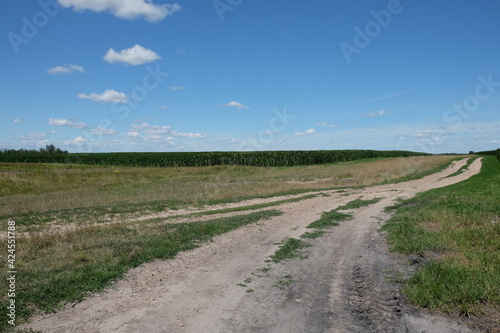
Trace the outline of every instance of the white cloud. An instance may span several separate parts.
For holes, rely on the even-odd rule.
[[[27,141],[32,141],[44,139],[46,136],[46,134],[44,133],[32,133],[22,136],[23,139]]]
[[[157,108],[162,109],[166,109],[169,107],[165,105],[161,105]]]
[[[92,93],[88,95],[83,93],[76,95],[80,98],[85,99],[89,99],[95,101],[105,102],[118,103],[126,103],[127,101],[127,97],[125,93],[114,91],[116,90],[107,90],[100,94]]]
[[[80,137],[76,137],[75,139],[67,141],[64,142],[65,145],[80,146],[87,142],[87,139]]]
[[[14,118],[13,121],[15,123],[20,123],[23,121],[19,118]]]
[[[109,11],[115,16],[122,19],[133,19],[138,17],[142,17],[151,22],[158,21],[178,11],[182,10],[181,6],[176,3],[170,4],[156,5],[150,0],[58,0],[60,5],[66,8],[72,8],[76,11],[90,10],[97,12]]]
[[[327,126],[327,125],[332,128],[337,128],[341,126],[335,124],[331,124],[327,122],[319,122],[314,124],[317,126]]]
[[[116,52],[114,49],[110,48],[103,58],[109,63],[117,63],[121,62],[126,63],[132,65],[139,65],[153,62],[161,58],[158,54],[150,49],[147,49],[137,44],[133,46],[133,47]]]
[[[383,109],[378,111],[377,111],[367,114],[363,115],[366,117],[371,117],[387,115],[387,112]]]
[[[417,132],[412,135],[414,137],[427,137],[432,135],[433,134],[433,130],[425,130]]]
[[[66,119],[56,118],[49,118],[49,124],[50,126],[61,127],[68,127],[78,129],[82,129],[87,127],[86,123],[81,122],[77,122]]]
[[[231,107],[235,107],[239,109],[244,109],[248,110],[251,108],[245,105],[235,101],[231,101],[231,102],[225,104],[222,106]]]
[[[101,127],[97,127],[97,128],[90,130],[91,134],[98,135],[108,135],[115,134],[116,132],[115,130],[107,128]]]
[[[314,129],[309,129],[303,132],[296,132],[295,131],[294,136],[301,136],[308,135],[312,135],[316,133],[316,130]]]
[[[58,66],[48,69],[47,72],[48,73],[52,75],[61,74],[71,74],[75,72],[86,73],[85,69],[81,66],[72,64],[67,64],[62,66]]]
[[[26,144],[39,147],[43,146],[49,143],[50,142],[46,139],[47,135],[44,133],[29,133],[31,134],[23,135],[22,138],[23,142]]]
[[[133,131],[129,131],[127,134],[128,137],[140,137],[140,136],[139,132],[135,131],[131,130]]]
[[[171,133],[171,135],[180,137],[193,138],[203,138],[207,137],[207,134],[205,133],[182,133],[175,130],[174,129]]]
[[[147,123],[140,124],[133,124],[131,130],[127,134],[128,137],[133,138],[142,138],[149,141],[161,140],[168,136],[166,139],[174,137],[194,138],[196,139],[205,138],[209,135],[206,133],[191,133],[181,132],[174,130],[169,126],[165,126],[151,125]]]
[[[182,90],[185,88],[181,86],[172,86],[171,85],[170,90]]]
[[[261,133],[267,136],[270,136],[281,133],[283,132],[279,130],[268,130]]]

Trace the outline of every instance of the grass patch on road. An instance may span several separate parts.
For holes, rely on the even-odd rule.
[[[299,237],[303,238],[312,239],[317,238],[323,235],[325,232],[321,230],[317,230],[310,232],[306,232]]]
[[[295,258],[299,258],[304,259],[308,257],[301,250],[307,247],[313,246],[301,240],[293,238],[287,238],[284,242],[280,247],[270,258],[275,263],[279,263],[285,260]]]
[[[349,220],[353,218],[353,214],[348,214],[337,212],[337,210],[336,209],[329,212],[326,212],[321,215],[320,219],[317,220],[308,225],[307,227],[310,228],[320,229],[327,228],[335,226],[338,226],[340,221],[344,221]]]
[[[355,209],[368,206],[372,204],[374,204],[380,201],[382,199],[380,198],[376,198],[368,200],[363,200],[359,198],[337,208],[336,210],[344,210]]]
[[[293,283],[296,281],[294,280],[293,280],[291,275],[290,274],[286,274],[288,275],[283,276],[274,286],[282,290],[284,290],[288,287]]]
[[[150,225],[146,228],[139,228],[121,224],[94,227],[85,227],[65,233],[39,235],[31,237],[19,237],[17,241],[17,267],[18,274],[16,300],[17,320],[26,318],[35,311],[53,312],[67,302],[80,301],[89,293],[101,290],[117,279],[122,277],[127,270],[152,260],[173,258],[178,252],[195,248],[204,242],[210,241],[213,237],[230,231],[245,225],[283,214],[280,210],[268,210],[233,217],[214,219],[209,221],[188,223]],[[7,318],[7,285],[3,283],[0,287],[0,317]],[[6,321],[0,322],[0,331],[6,328]],[[6,240],[3,240],[1,246],[7,248]],[[2,273],[2,280],[7,277]]]
[[[451,178],[461,174],[470,167],[470,165],[479,157],[472,157],[474,158],[469,158],[464,166],[463,166],[458,170],[455,172],[451,174],[444,178]]]
[[[392,250],[407,254],[415,254],[433,258],[407,282],[404,292],[411,300],[423,307],[467,316],[472,315],[482,315],[484,307],[496,309],[496,318],[484,318],[499,324],[498,317],[500,306],[500,163],[492,157],[483,158],[482,172],[466,181],[444,188],[437,189],[417,195],[415,198],[399,203],[395,214],[382,229],[388,230],[388,240]]]
[[[350,213],[343,213],[339,212],[339,211],[359,208],[373,204],[381,200],[380,198],[377,198],[369,200],[363,200],[358,198],[350,202],[331,211],[323,213],[319,219],[313,222],[306,227],[309,228],[322,229],[340,225],[339,222],[353,219],[353,215]],[[319,234],[309,233],[305,233],[303,238],[316,238]]]

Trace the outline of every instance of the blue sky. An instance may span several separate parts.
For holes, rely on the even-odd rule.
[[[488,150],[500,147],[500,6],[498,0],[396,0],[266,1],[224,0],[167,2],[156,0],[49,0],[29,1],[7,0],[0,14],[1,41],[0,48],[0,97],[2,101],[0,117],[0,148],[40,148],[50,143],[73,152],[353,149],[398,149],[438,153]]]

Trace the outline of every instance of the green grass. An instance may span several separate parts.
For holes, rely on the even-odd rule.
[[[373,204],[381,200],[379,197],[374,199],[368,200],[356,199],[331,211],[323,213],[319,219],[313,222],[306,227],[309,228],[322,229],[340,225],[339,222],[343,221],[347,221],[353,219],[353,215],[349,213],[344,213],[338,212],[342,210],[355,209]],[[312,233],[307,233],[303,235],[303,238],[315,238],[320,235],[316,231]]]
[[[264,272],[262,273],[268,273],[271,269],[271,267],[267,266],[268,267],[264,267],[257,270]]]
[[[342,210],[357,209],[359,208],[368,206],[378,202],[382,199],[380,198],[376,198],[368,200],[363,200],[358,198],[344,205],[337,208],[336,210]]]
[[[289,286],[294,282],[296,281],[294,280],[293,280],[291,275],[289,274],[284,276],[283,276],[274,286],[282,290],[286,289]]]
[[[28,317],[36,309],[47,312],[54,311],[66,302],[79,301],[88,293],[101,290],[115,280],[122,277],[126,271],[141,264],[152,260],[173,258],[178,252],[195,248],[204,242],[210,241],[213,237],[245,225],[283,214],[276,210],[268,210],[249,214],[200,222],[176,224],[164,224],[150,225],[146,228],[138,228],[120,224],[96,227],[84,227],[78,230],[62,234],[37,236],[26,238],[18,238],[17,261],[18,278],[16,303],[18,320]],[[6,319],[6,286],[2,283],[0,291],[2,296],[0,308],[0,316]],[[5,321],[1,321],[0,330],[7,328]],[[1,245],[6,248],[5,239]]]
[[[308,257],[303,253],[302,249],[306,248],[311,246],[311,245],[301,240],[293,238],[287,238],[284,242],[276,252],[271,256],[271,260],[275,263],[279,263],[286,260],[294,258],[299,258],[304,259]]]
[[[307,226],[309,228],[314,228],[319,229],[328,228],[334,226],[338,226],[340,221],[345,221],[349,220],[353,218],[353,214],[348,214],[337,212],[337,209],[336,209],[329,212],[327,212],[323,213],[321,217]]]
[[[423,307],[464,315],[481,314],[484,306],[500,309],[500,163],[492,157],[484,158],[481,173],[463,182],[445,188],[437,189],[417,195],[415,198],[398,203],[395,214],[383,228],[388,231],[388,240],[392,251],[432,258],[415,276],[408,280],[404,292],[411,300]]]
[[[317,238],[323,235],[325,232],[321,230],[317,230],[310,232],[306,232],[299,237],[303,238],[312,239]]]

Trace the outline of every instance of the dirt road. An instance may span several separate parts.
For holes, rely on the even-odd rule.
[[[418,313],[406,306],[400,298],[397,285],[389,282],[387,276],[404,266],[404,260],[388,253],[384,234],[377,230],[389,217],[383,210],[398,198],[409,198],[420,192],[462,181],[479,172],[482,163],[478,159],[463,173],[455,177],[443,178],[453,173],[466,163],[464,159],[443,171],[418,180],[344,192],[324,191],[330,196],[321,196],[279,206],[284,215],[242,228],[215,238],[212,242],[194,250],[179,254],[175,259],[144,264],[128,273],[125,279],[116,283],[104,293],[92,296],[80,303],[68,306],[54,314],[34,317],[29,327],[44,332],[313,332],[473,332],[467,328],[444,318]],[[278,264],[264,262],[278,249],[278,243],[287,237],[298,237],[307,231],[307,225],[318,219],[320,214],[360,197],[364,199],[383,198],[377,204],[353,210],[354,218],[328,230],[326,234],[310,241],[312,247],[306,249],[307,259],[294,259]]]

